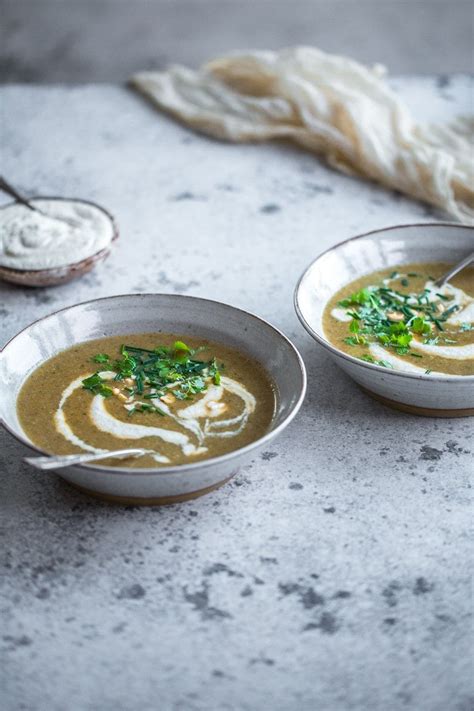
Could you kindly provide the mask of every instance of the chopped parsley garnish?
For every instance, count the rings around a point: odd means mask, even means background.
[[[110,359],[110,358],[107,354],[101,353],[92,357],[91,361],[98,363],[107,363]]]
[[[109,397],[113,394],[112,389],[104,384],[104,380],[100,377],[98,373],[95,374],[87,378],[82,381],[83,388],[88,390],[95,394],[99,394],[105,397]]]
[[[364,361],[382,366],[382,367],[393,368],[393,367],[388,361],[384,360],[378,360],[368,354],[360,357],[359,359]]]
[[[414,333],[422,335],[431,333],[431,326],[429,322],[422,317],[415,317],[411,323],[411,329]]]
[[[159,346],[153,350],[125,344],[120,347],[120,357],[113,361],[107,354],[99,353],[92,358],[93,362],[106,365],[107,371],[112,371],[115,375],[107,374],[107,379],[101,376],[102,371],[98,371],[82,381],[83,388],[93,393],[107,397],[116,394],[125,402],[129,415],[135,412],[152,412],[162,415],[166,414],[165,409],[160,408],[159,398],[168,398],[180,400],[189,400],[198,394],[206,391],[210,382],[219,385],[221,380],[220,371],[224,364],[219,367],[215,358],[207,361],[195,357],[203,348],[193,349],[179,339],[171,347]]]

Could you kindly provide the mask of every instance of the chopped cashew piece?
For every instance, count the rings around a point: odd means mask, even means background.
[[[393,322],[400,322],[404,320],[404,314],[400,312],[392,311],[388,311],[387,314],[388,319]]]
[[[167,393],[166,395],[160,397],[160,400],[166,404],[169,405],[173,404],[176,400],[175,396],[171,393]]]

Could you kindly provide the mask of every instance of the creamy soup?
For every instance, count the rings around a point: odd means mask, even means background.
[[[422,264],[416,263],[375,272],[352,282],[337,292],[326,307],[323,316],[323,327],[326,338],[341,350],[364,361],[392,369],[421,374],[474,375],[474,269],[466,269],[441,288],[437,288],[433,282],[450,268],[448,264],[434,263]]]
[[[260,364],[235,350],[216,343],[194,338],[183,340],[174,334],[140,334],[107,338],[83,343],[63,351],[44,363],[29,376],[20,392],[17,405],[20,422],[25,432],[34,444],[51,453],[101,452],[126,448],[146,448],[151,452],[138,458],[102,460],[101,464],[116,466],[147,467],[183,464],[217,456],[244,446],[259,438],[268,431],[275,410],[275,393],[271,381]]]

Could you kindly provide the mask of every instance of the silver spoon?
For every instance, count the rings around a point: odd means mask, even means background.
[[[41,214],[46,217],[62,222],[73,227],[77,226],[77,221],[69,218],[49,215],[42,210],[22,195],[9,183],[0,175],[0,189],[11,196],[19,203],[23,205],[32,211]]]
[[[25,457],[23,461],[41,470],[48,470],[67,467],[113,457],[116,458],[137,457],[152,452],[153,450],[140,448],[130,449],[100,452],[100,453],[77,454],[58,456]]]
[[[434,281],[434,285],[437,287],[441,287],[453,277],[461,271],[472,263],[474,263],[474,252],[473,252],[451,268],[442,276]]]

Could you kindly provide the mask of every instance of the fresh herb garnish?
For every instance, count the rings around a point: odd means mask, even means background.
[[[113,360],[106,354],[98,354],[92,358],[94,362],[107,365],[107,369],[115,374],[112,380],[103,378],[100,370],[82,381],[83,387],[93,393],[108,397],[115,394],[125,402],[129,415],[135,412],[152,412],[162,415],[167,413],[160,408],[159,399],[164,398],[187,400],[202,392],[206,391],[210,382],[219,385],[221,381],[220,369],[215,358],[207,361],[199,360],[194,356],[204,348],[193,349],[179,339],[171,347],[159,346],[153,350],[125,344],[120,347],[120,358]],[[105,383],[115,384],[114,388]]]
[[[431,333],[431,327],[430,323],[421,317],[415,317],[411,323],[411,329],[414,333],[422,335],[426,334]]]
[[[378,360],[371,356],[367,354],[366,355],[360,356],[359,359],[364,361],[388,368],[393,368],[393,367],[388,361],[384,360]]]
[[[372,343],[377,343],[401,356],[419,358],[424,357],[412,350],[412,340],[421,336],[424,344],[437,345],[445,323],[451,314],[460,308],[455,304],[446,309],[444,302],[451,301],[452,297],[434,293],[425,287],[420,293],[405,293],[389,286],[389,282],[398,279],[403,287],[409,287],[408,277],[421,277],[418,273],[411,272],[406,275],[394,270],[390,276],[379,284],[365,287],[338,302],[338,306],[343,307],[351,318],[349,325],[349,335],[343,339],[344,344],[352,346],[368,346]],[[360,356],[365,361],[387,366],[368,355]],[[468,331],[473,327],[469,324],[462,324],[459,331]],[[445,343],[454,343],[454,340],[444,337]]]
[[[83,388],[89,390],[95,394],[99,394],[105,397],[109,397],[113,394],[112,389],[104,384],[104,380],[100,377],[98,373],[95,374],[87,378],[82,381]]]
[[[101,353],[92,357],[91,361],[98,363],[107,363],[110,359],[109,355],[102,353]]]

